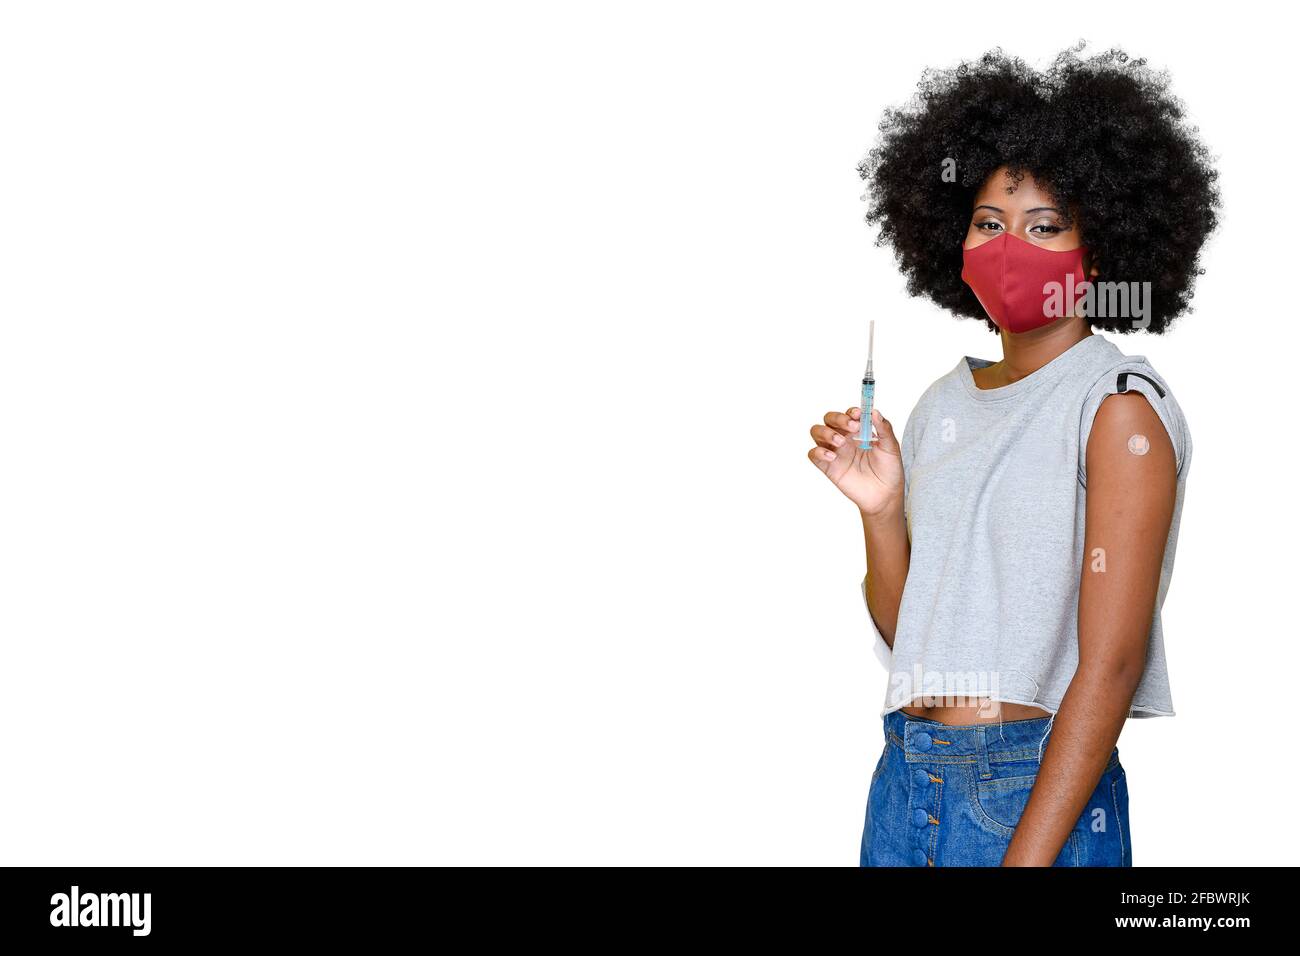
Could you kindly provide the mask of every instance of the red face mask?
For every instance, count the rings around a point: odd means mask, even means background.
[[[1045,249],[1004,232],[995,238],[976,247],[963,250],[962,280],[969,285],[988,314],[999,327],[1011,333],[1025,332],[1051,323],[1066,315],[1073,314],[1088,285],[1083,268],[1084,247],[1066,251],[1056,251]]]

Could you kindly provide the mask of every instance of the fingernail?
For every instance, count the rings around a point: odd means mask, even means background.
[[[824,453],[824,458],[829,459],[833,459],[836,457],[833,451],[826,450]]]
[[[836,446],[843,444],[843,437],[838,434],[833,436],[833,442]]]

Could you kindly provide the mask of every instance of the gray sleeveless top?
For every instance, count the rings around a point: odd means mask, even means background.
[[[1145,394],[1169,433],[1178,465],[1176,502],[1165,550],[1144,670],[1129,712],[1132,717],[1173,716],[1160,612],[1170,582],[1192,445],[1186,421],[1168,386],[1142,356],[1126,356],[1111,342],[1095,332],[1031,374],[1005,387],[981,391],[970,373],[992,362],[967,356],[924,392],[907,421],[901,443],[911,555],[892,651],[867,613],[877,656],[890,671],[883,716],[922,696],[972,696],[1035,705],[1055,714],[1078,665],[1077,614],[1084,550],[1087,439],[1103,398],[1124,390]]]

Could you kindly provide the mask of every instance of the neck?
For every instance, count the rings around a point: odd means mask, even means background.
[[[1028,332],[1014,334],[1004,331],[1000,332],[1004,358],[998,365],[999,377],[1009,384],[1027,376],[1045,365],[1085,338],[1093,334],[1090,325],[1083,317],[1072,316]]]

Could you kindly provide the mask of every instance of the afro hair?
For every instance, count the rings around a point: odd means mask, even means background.
[[[1151,283],[1149,332],[1161,333],[1190,305],[1203,244],[1218,222],[1217,174],[1195,128],[1185,124],[1182,103],[1169,92],[1169,76],[1116,49],[1081,58],[1082,42],[1057,55],[1048,68],[1039,71],[997,49],[950,69],[924,71],[914,100],[904,108],[887,110],[880,125],[881,139],[860,162],[857,170],[868,185],[866,222],[879,228],[876,244],[892,246],[911,295],[924,296],[958,316],[981,319],[996,333],[997,329],[962,278],[962,247],[971,219],[974,196],[994,171],[1007,166],[1016,182],[1029,174],[1071,213],[1102,281]],[[1122,334],[1133,331],[1133,323],[1120,317],[1094,317],[1093,327]]]

